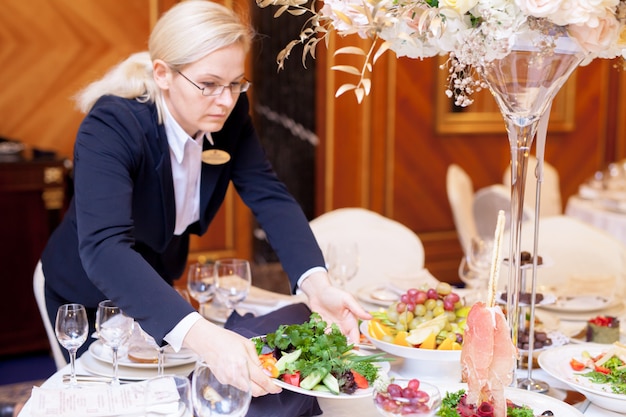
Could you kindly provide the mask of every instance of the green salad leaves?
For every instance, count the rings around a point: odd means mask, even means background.
[[[330,374],[334,375],[341,383],[345,374],[354,371],[365,377],[370,384],[377,378],[379,369],[374,363],[386,360],[381,354],[367,355],[358,355],[353,351],[354,345],[349,343],[336,324],[328,325],[318,313],[312,313],[308,322],[302,324],[282,325],[275,332],[254,339],[258,354],[268,348],[274,351],[276,358],[299,349],[300,353],[296,360],[292,361],[286,365],[286,372],[299,372],[303,381],[310,375],[316,376]]]

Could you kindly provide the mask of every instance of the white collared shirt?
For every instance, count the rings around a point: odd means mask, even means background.
[[[201,157],[203,145],[204,132],[200,132],[195,139],[189,136],[172,116],[164,100],[163,99],[164,119],[164,125],[169,147],[172,171],[172,176],[175,196],[176,218],[174,234],[181,235],[189,225],[199,220],[200,208],[200,176],[202,161]],[[177,352],[181,348],[185,336],[194,323],[203,318],[199,313],[195,312],[189,314],[174,327],[164,338]]]
[[[203,145],[204,132],[200,132],[195,138],[190,137],[182,128],[170,113],[164,100],[163,104],[164,112],[164,125],[169,146],[176,207],[176,218],[174,234],[181,235],[187,228],[191,224],[199,220],[200,204],[200,176],[202,160],[201,158]]]

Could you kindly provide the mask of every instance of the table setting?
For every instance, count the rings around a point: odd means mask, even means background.
[[[388,410],[404,406],[405,399],[389,398],[396,385],[403,384],[402,392],[417,381],[423,388],[406,395],[448,398],[469,386],[464,382],[462,365],[464,328],[473,305],[486,295],[483,287],[456,288],[438,280],[425,268],[410,274],[387,276],[377,285],[366,283],[354,295],[372,313],[373,319],[360,322],[361,340],[353,349],[358,356],[379,355],[377,380],[351,394],[330,392],[325,389],[305,389],[277,377],[276,383],[286,390],[316,397],[325,415],[396,416]],[[96,340],[83,355],[55,374],[40,387],[35,387],[29,400],[21,413],[21,417],[57,416],[164,415],[193,415],[194,395],[206,401],[212,395],[225,396],[211,392],[199,394],[191,379],[182,390],[190,393],[189,405],[174,407],[171,402],[155,410],[146,405],[149,383],[159,378],[177,376],[186,379],[201,364],[193,353],[184,349],[175,353],[169,346],[159,350],[140,329],[128,330],[120,314],[111,314],[112,319],[101,311]],[[611,344],[590,344],[581,333],[590,318],[613,312],[626,319],[621,301],[601,302],[599,293],[591,291],[587,279],[572,280],[567,297],[592,297],[586,302],[570,302],[558,291],[560,287],[539,287],[547,300],[536,305],[537,331],[545,331],[554,339],[550,344],[532,352],[533,377],[546,383],[549,388],[545,394],[512,386],[505,388],[507,400],[531,407],[536,416],[549,410],[558,416],[619,416],[626,407],[626,394],[614,394],[582,380],[570,367],[570,361],[588,351],[594,356],[609,349]],[[224,324],[229,311],[235,309],[239,315],[259,316],[305,300],[302,294],[290,296],[250,286],[235,305],[219,305],[220,296],[211,297],[200,310],[206,315],[212,308],[219,308],[220,318],[211,317],[217,324]],[[491,279],[486,292],[491,295],[493,305],[503,307],[503,292],[494,288],[495,279]],[[528,352],[521,348],[521,357],[516,366],[516,378],[523,379],[528,371],[524,366],[524,357],[528,358]],[[596,282],[594,287],[614,287],[615,280],[610,277]],[[167,382],[171,390],[163,396],[172,395],[177,380]],[[79,405],[91,402],[100,405],[89,410]],[[72,349],[86,336],[79,331]],[[441,406],[438,400],[427,407],[430,412]],[[550,270],[557,260],[546,253]],[[557,341],[554,332],[568,336]],[[102,307],[115,310],[115,306],[102,303]],[[214,411],[194,415],[216,415]],[[428,390],[431,385],[437,394]]]
[[[605,231],[626,245],[626,176],[625,159],[610,164],[603,170],[597,172],[578,187],[578,194],[569,197],[565,209],[565,214],[585,222]]]

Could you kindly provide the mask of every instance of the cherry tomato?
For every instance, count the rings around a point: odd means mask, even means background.
[[[570,367],[575,371],[580,371],[584,369],[585,367],[584,363],[581,362],[573,358],[570,361]]]
[[[356,371],[352,370],[350,371],[353,375],[356,384],[359,389],[365,389],[369,387],[369,384],[367,380],[363,375]]]
[[[281,378],[285,382],[291,385],[298,387],[300,386],[300,371],[296,371],[296,372],[289,374],[283,374]]]
[[[595,366],[594,369],[597,372],[604,373],[602,374],[607,374],[607,375],[611,373],[610,369],[607,368],[603,366]]]

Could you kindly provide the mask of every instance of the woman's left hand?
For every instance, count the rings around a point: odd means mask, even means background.
[[[336,323],[340,329],[348,338],[351,343],[358,343],[360,338],[358,326],[358,319],[365,320],[371,319],[371,315],[363,308],[351,294],[346,291],[336,287],[331,284],[326,272],[317,272],[306,278],[302,284],[301,289],[308,297],[311,310],[320,314],[323,319],[328,322]]]

